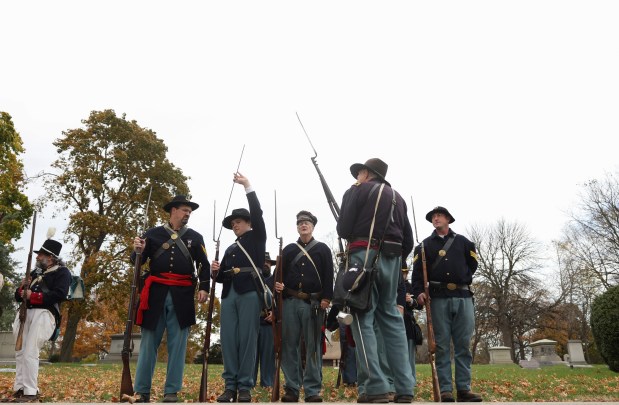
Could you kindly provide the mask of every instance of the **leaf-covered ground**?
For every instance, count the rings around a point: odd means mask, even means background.
[[[578,401],[596,402],[619,401],[619,374],[611,372],[606,366],[596,366],[592,368],[577,368],[573,369],[563,366],[546,367],[540,370],[526,370],[514,365],[473,365],[473,389],[483,395],[485,401],[520,402],[551,401],[561,402]],[[122,368],[120,364],[100,364],[96,365],[74,364],[55,364],[41,366],[39,384],[42,402],[119,402],[119,388]],[[326,366],[323,370],[323,398],[330,402],[356,402],[357,393],[355,388],[345,387],[335,388],[337,369]],[[197,402],[200,383],[201,365],[188,364],[186,368],[183,389],[179,396],[184,402]],[[428,365],[417,365],[417,386],[415,394],[415,401],[432,401],[430,370]],[[221,378],[222,365],[209,365],[208,394],[210,402],[215,402],[216,397],[224,390],[224,384]],[[161,401],[163,396],[162,389],[165,377],[165,364],[161,363],[156,368],[151,397],[153,401]],[[14,378],[14,372],[0,372],[0,398],[11,396]],[[270,402],[270,391],[257,387],[253,392],[253,402]],[[135,364],[132,364],[132,376],[135,371]]]

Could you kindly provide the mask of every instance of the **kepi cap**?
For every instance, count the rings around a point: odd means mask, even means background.
[[[300,221],[307,221],[311,222],[314,226],[317,224],[317,217],[312,214],[312,213],[308,211],[302,210],[296,216],[297,225]]]

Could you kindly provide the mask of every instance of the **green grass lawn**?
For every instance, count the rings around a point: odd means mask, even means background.
[[[607,366],[598,365],[591,368],[577,368],[571,369],[563,365],[547,367],[537,370],[523,369],[516,365],[473,365],[473,390],[482,394],[485,401],[520,402],[549,401],[565,402],[574,401],[619,401],[619,374],[610,371]],[[86,365],[75,363],[46,365],[41,367],[39,384],[43,402],[118,402],[121,371],[121,364],[110,364]],[[323,399],[332,402],[356,402],[356,389],[342,387],[335,389],[337,370],[326,366],[323,370]],[[185,371],[184,386],[180,398],[189,402],[197,402],[201,373],[201,365],[188,364]],[[417,367],[417,386],[415,392],[415,402],[432,401],[431,373],[429,365],[420,363]],[[222,365],[209,365],[208,394],[211,403],[223,391],[224,385],[221,377]],[[165,363],[160,363],[157,367],[153,384],[152,400],[161,400],[163,396],[162,392],[165,376]],[[5,398],[11,394],[14,377],[13,372],[0,372],[0,397]],[[253,402],[270,402],[270,391],[258,387],[253,394]],[[135,371],[135,364],[132,364],[132,376]]]

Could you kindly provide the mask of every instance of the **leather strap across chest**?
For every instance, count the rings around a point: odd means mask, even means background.
[[[168,224],[167,224],[162,227],[170,234],[170,239],[166,242],[157,250],[153,256],[153,259],[156,259],[173,245],[176,245],[187,260],[188,262],[193,263],[193,260],[189,251],[182,239],[182,237],[188,229],[185,225],[177,232],[172,229]]]
[[[437,258],[435,260],[431,268],[431,270],[433,270],[438,266],[442,259],[446,256],[447,252],[450,248],[452,245],[454,240],[457,235],[455,233],[453,236],[449,238],[441,250],[439,250],[439,254]]]

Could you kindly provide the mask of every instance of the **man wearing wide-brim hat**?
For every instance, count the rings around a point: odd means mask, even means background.
[[[143,236],[134,238],[134,250],[132,261],[140,259],[142,263],[149,263],[149,269],[140,297],[140,303],[136,317],[136,324],[141,326],[142,337],[134,385],[134,390],[138,395],[138,402],[150,402],[150,395],[158,348],[161,342],[164,331],[167,331],[168,365],[164,390],[163,402],[178,402],[178,393],[182,387],[187,341],[190,327],[196,323],[195,305],[194,300],[197,280],[197,302],[204,303],[208,297],[210,267],[202,235],[194,230],[187,227],[190,216],[200,206],[183,195],[177,195],[162,207],[169,215],[168,224],[148,229]]]
[[[16,352],[16,374],[12,402],[39,402],[38,374],[39,368],[39,353],[46,341],[54,335],[56,330],[60,325],[60,303],[66,300],[71,282],[71,273],[59,257],[63,245],[59,242],[50,238],[54,235],[52,230],[39,250],[35,250],[36,255],[36,269],[28,280],[24,279],[15,292],[15,299],[21,303],[26,299],[26,317],[23,322],[22,337],[22,348]],[[18,311],[13,327],[14,336],[18,336],[21,322]]]
[[[255,386],[254,373],[260,313],[264,305],[264,298],[267,291],[263,278],[262,269],[265,259],[266,241],[267,237],[263,214],[257,195],[247,177],[238,172],[233,175],[234,184],[243,184],[250,209],[241,208],[235,209],[222,222],[223,226],[233,231],[237,239],[232,245],[227,248],[221,262],[213,261],[213,271],[217,273],[217,282],[223,283],[221,305],[221,341],[224,364],[223,377],[225,381],[225,391],[217,398],[217,402],[236,402],[238,397],[238,402],[251,402],[251,389]]]
[[[452,231],[449,225],[456,220],[445,207],[436,206],[426,214],[426,220],[432,223],[435,229],[431,235],[415,248],[412,278],[413,295],[420,305],[424,305],[428,298],[425,293],[424,270],[421,251],[422,246],[425,252],[426,273],[429,281],[429,291],[431,302],[431,309],[436,345],[436,366],[441,395],[441,402],[482,402],[482,396],[471,391],[471,371],[472,355],[470,349],[470,342],[475,327],[473,295],[470,288],[473,276],[478,266],[475,244],[465,237]],[[451,344],[454,348],[455,382],[457,398],[453,396],[451,357]]]
[[[357,358],[362,360],[357,363],[359,387],[365,389],[358,402],[380,403],[389,402],[391,389],[388,377],[393,377],[394,401],[400,403],[408,403],[412,402],[415,380],[408,362],[402,360],[402,353],[407,353],[408,347],[403,320],[396,306],[397,290],[400,278],[401,265],[413,248],[412,228],[408,219],[406,204],[402,197],[394,190],[386,179],[388,165],[379,158],[372,158],[363,163],[355,163],[350,168],[351,175],[357,180],[344,194],[337,226],[338,235],[348,241],[347,250],[349,263],[358,263],[363,268],[370,269],[375,260],[377,264],[376,283],[372,293],[372,305],[368,311],[355,313],[351,327],[355,342],[364,342],[363,346],[357,345]],[[383,347],[392,375],[387,377],[380,363],[378,347]],[[380,328],[383,342],[379,342],[374,326]]]

